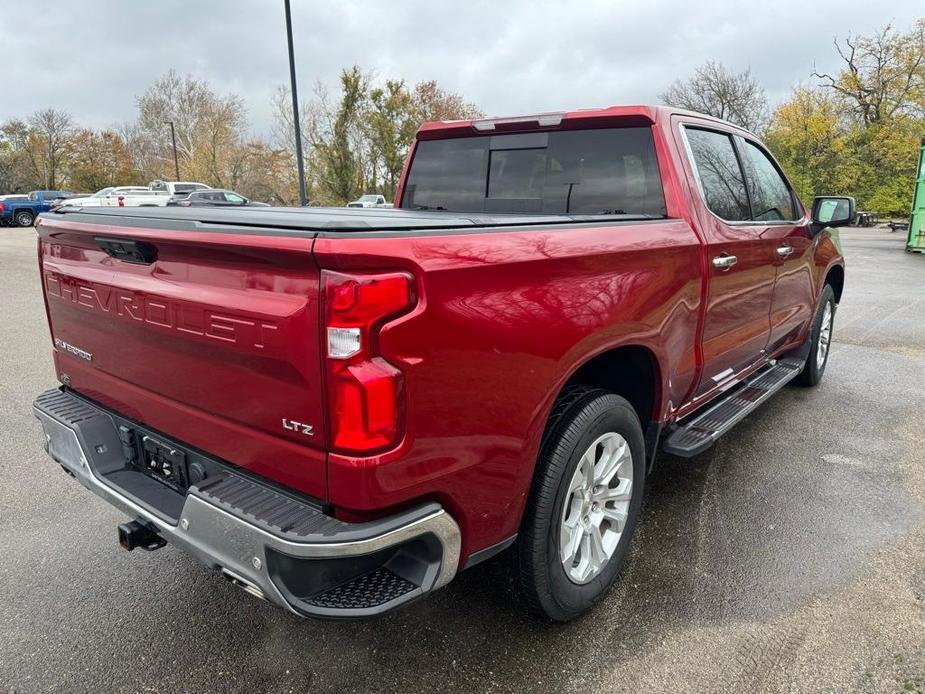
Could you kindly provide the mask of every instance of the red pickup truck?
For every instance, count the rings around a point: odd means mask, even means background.
[[[505,119],[427,123],[418,132],[397,192],[395,210],[295,209],[61,209],[38,220],[38,255],[59,386],[34,401],[51,457],[87,487],[134,518],[118,528],[122,546],[152,550],[168,542],[188,551],[240,587],[302,616],[363,617],[390,611],[448,583],[458,571],[506,551],[527,606],[553,620],[568,620],[590,609],[612,585],[627,557],[649,470],[659,448],[677,456],[696,456],[789,381],[815,386],[823,375],[845,272],[835,230],[855,214],[851,197],[820,197],[808,213],[772,156],[752,134],[715,118],[662,107],[627,106]]]

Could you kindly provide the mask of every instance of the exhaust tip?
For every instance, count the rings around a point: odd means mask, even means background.
[[[267,598],[262,589],[253,583],[239,576],[226,568],[222,567],[221,572],[222,576],[231,583],[237,586],[246,592],[266,602]]]

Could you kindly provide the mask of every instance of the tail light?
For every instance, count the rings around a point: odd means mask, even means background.
[[[400,272],[365,274],[347,274],[324,270],[321,274],[325,306],[327,385],[329,397],[329,419],[332,447],[343,452],[366,453],[398,442],[404,417],[403,377],[401,371],[382,357],[379,348],[379,331],[387,321],[407,312],[416,302],[411,274]]]
[[[0,213],[3,213],[5,209],[4,205],[1,201],[0,203]]]
[[[188,200],[182,200],[177,203],[179,207],[180,206],[187,207],[191,206],[191,202]]]

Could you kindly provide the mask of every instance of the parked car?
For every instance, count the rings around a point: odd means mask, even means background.
[[[69,207],[39,220],[39,260],[59,388],[42,393],[34,403],[50,456],[84,485],[133,518],[118,528],[123,548],[155,549],[170,541],[241,587],[298,615],[343,618],[383,614],[445,585],[459,572],[504,551],[511,553],[515,587],[533,610],[553,620],[569,620],[594,607],[618,577],[639,519],[646,481],[658,449],[686,458],[700,453],[788,383],[818,385],[826,370],[835,312],[846,280],[836,228],[854,218],[853,198],[818,197],[807,211],[774,158],[753,134],[719,119],[666,107],[627,106],[511,119],[426,123],[415,140],[396,197],[400,208],[386,214],[313,208],[254,210],[231,222],[227,212],[208,208],[75,210]],[[811,399],[788,404],[817,419]]]
[[[212,207],[244,206],[257,207],[270,207],[265,203],[250,200],[233,191],[221,189],[198,190],[184,195],[173,196],[168,202],[168,206],[193,207],[207,206]]]
[[[196,182],[179,182],[155,180],[150,183],[150,189],[157,191],[165,192],[172,197],[182,194],[186,194],[194,191],[211,189],[211,187],[205,184]]]
[[[39,213],[50,211],[53,200],[69,197],[71,194],[65,191],[43,190],[29,192],[24,201],[18,195],[8,200],[0,201],[0,225],[27,227],[32,226]]]
[[[381,208],[392,207],[392,204],[387,202],[383,195],[371,194],[365,194],[356,200],[351,202],[347,203],[346,207],[353,208]]]

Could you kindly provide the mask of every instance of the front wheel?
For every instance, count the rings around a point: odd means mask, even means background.
[[[826,283],[821,293],[817,311],[810,334],[810,350],[802,371],[794,380],[795,383],[806,386],[816,386],[821,380],[827,364],[832,337],[836,304],[832,287]]]
[[[559,621],[571,620],[589,610],[607,593],[624,565],[641,508],[646,468],[642,429],[638,417],[630,404],[623,398],[599,389],[580,388],[567,394],[555,410],[539,458],[534,482],[516,549],[518,584],[531,609],[542,616]]]
[[[16,224],[21,227],[29,227],[33,225],[34,220],[34,216],[31,212],[27,211],[23,211],[16,213],[15,218]]]

